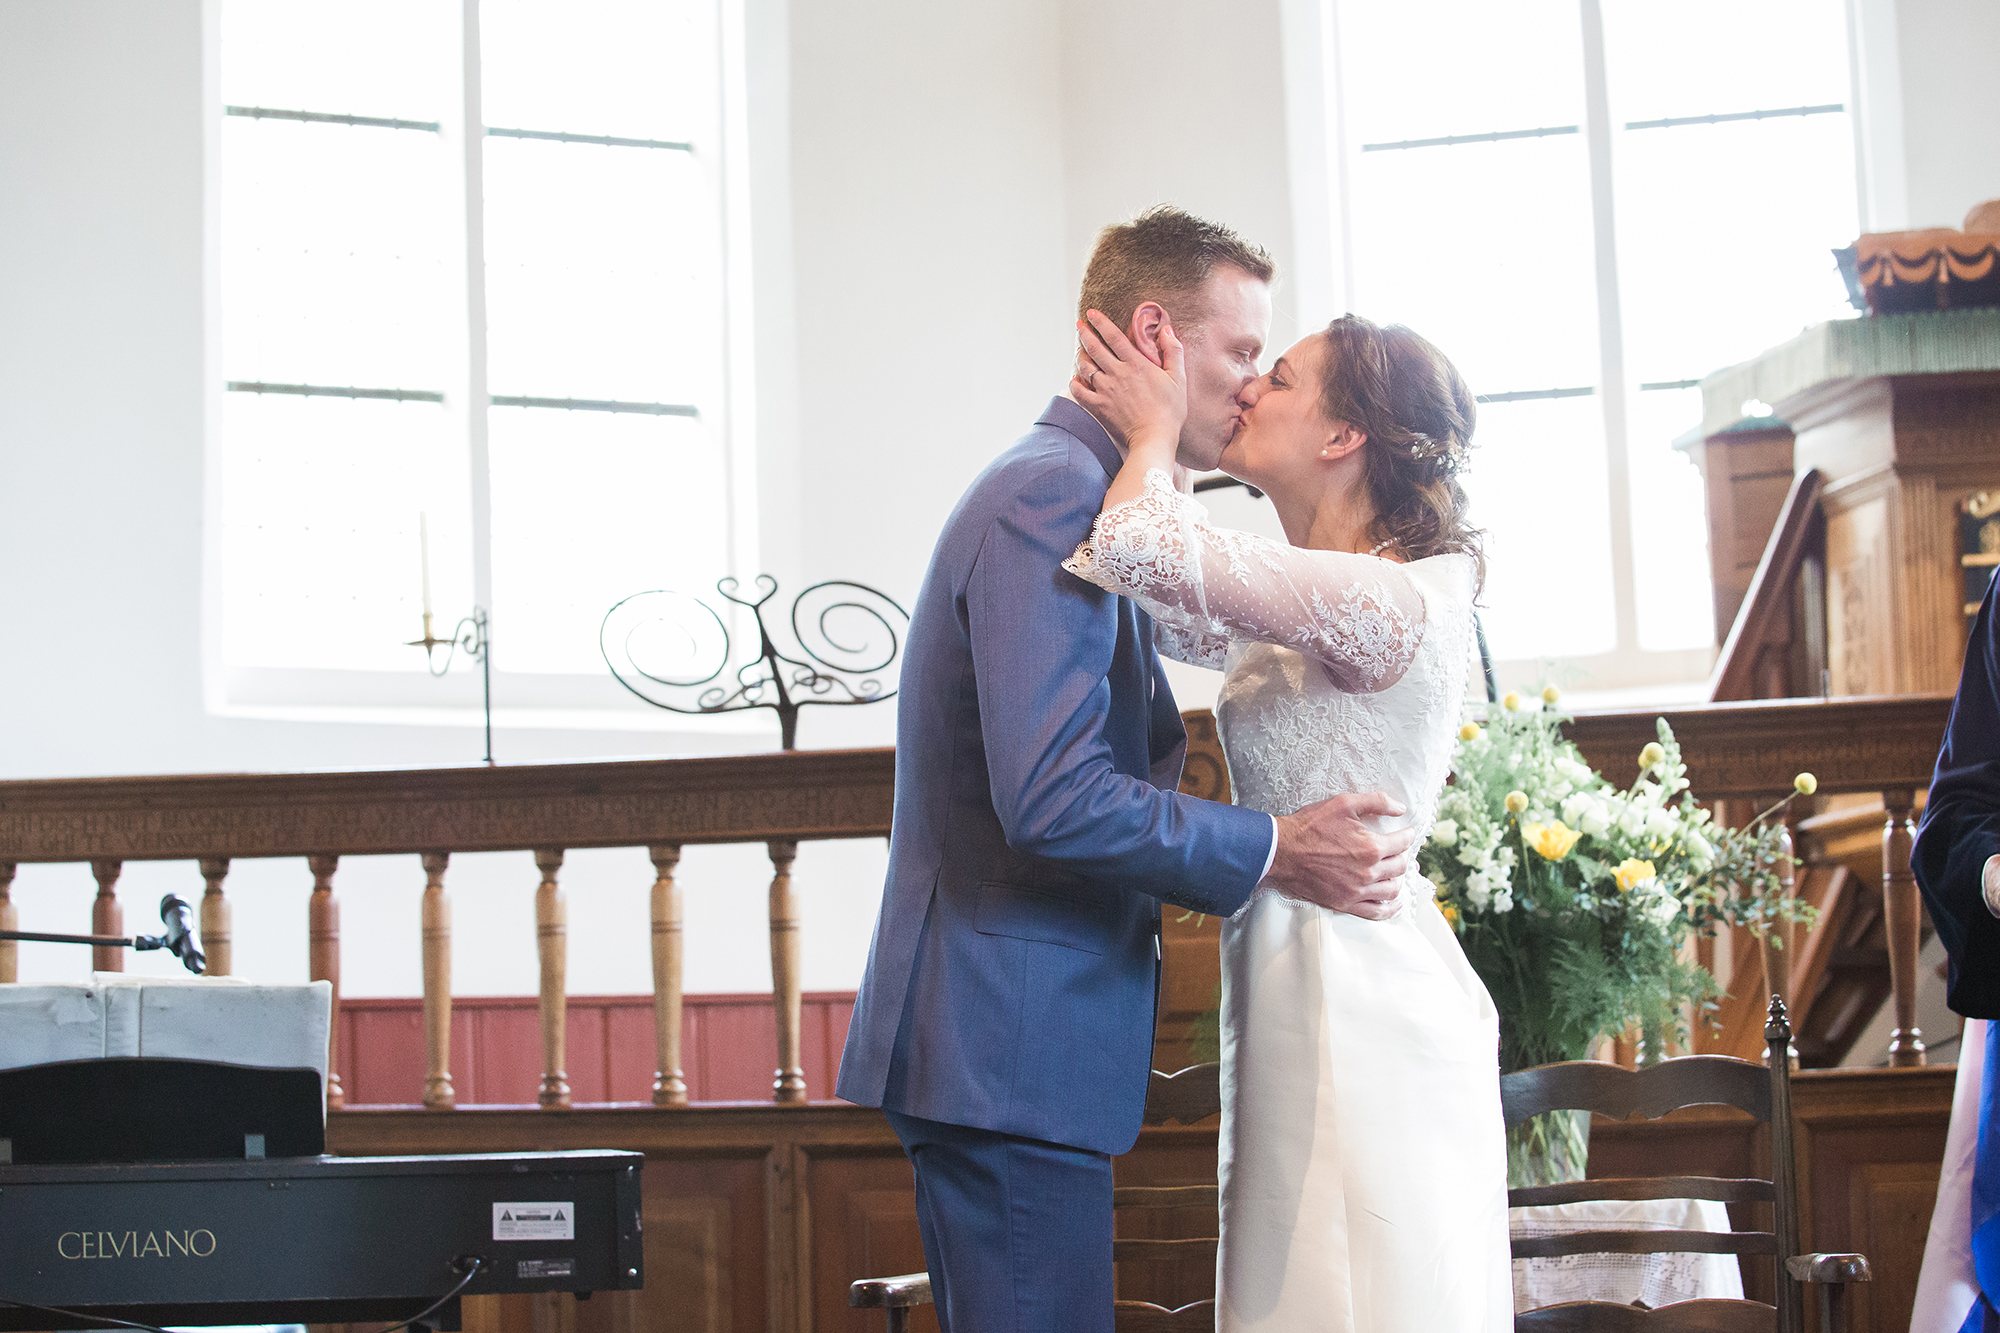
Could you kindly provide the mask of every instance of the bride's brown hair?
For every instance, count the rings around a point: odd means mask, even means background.
[[[1480,584],[1485,577],[1484,533],[1467,522],[1468,498],[1458,479],[1467,457],[1478,414],[1475,398],[1454,365],[1434,345],[1402,325],[1380,326],[1350,313],[1332,322],[1325,332],[1325,366],[1321,388],[1323,411],[1329,419],[1354,425],[1366,434],[1364,479],[1376,515],[1372,538],[1392,543],[1412,561],[1443,553],[1463,553],[1474,557]]]

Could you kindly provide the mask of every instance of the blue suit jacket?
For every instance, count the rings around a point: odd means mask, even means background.
[[[945,525],[915,606],[901,674],[894,815],[887,883],[836,1086],[841,1098],[929,1119],[1119,1154],[1138,1136],[1150,1062],[1157,995],[1160,899],[1215,915],[1230,915],[1248,898],[1269,856],[1273,830],[1267,815],[1177,794],[1186,737],[1153,645],[1151,620],[1128,599],[1107,593],[1060,568],[1089,531],[1121,458],[1102,426],[1074,402],[1056,398],[1033,429],[975,480]]]

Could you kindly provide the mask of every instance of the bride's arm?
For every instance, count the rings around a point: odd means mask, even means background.
[[[1395,684],[1409,667],[1423,638],[1425,614],[1422,594],[1400,565],[1371,556],[1304,549],[1248,533],[1211,526],[1202,507],[1174,487],[1164,470],[1147,471],[1139,496],[1100,512],[1091,535],[1065,563],[1065,568],[1100,587],[1133,597],[1162,624],[1183,632],[1284,644],[1321,660],[1343,689],[1378,692]]]

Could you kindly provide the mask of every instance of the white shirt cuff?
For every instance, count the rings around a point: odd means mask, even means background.
[[[1262,871],[1258,881],[1260,885],[1268,875],[1275,860],[1275,856],[1278,844],[1278,827],[1274,816],[1268,816],[1271,820],[1271,845]]]

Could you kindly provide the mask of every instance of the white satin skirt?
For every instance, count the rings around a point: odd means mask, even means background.
[[[1261,891],[1239,917],[1222,923],[1221,1243],[1218,1258],[1217,1329],[1228,1331],[1383,1333],[1509,1331],[1514,1317],[1506,1206],[1506,1154],[1498,1084],[1498,1025],[1493,1003],[1434,902],[1429,883],[1411,875],[1401,914],[1378,924]]]

